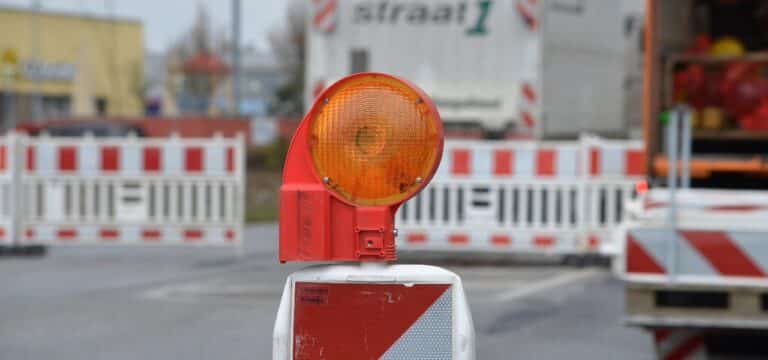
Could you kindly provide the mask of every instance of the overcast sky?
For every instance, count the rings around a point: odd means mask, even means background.
[[[61,11],[87,13],[94,15],[108,15],[110,7],[116,16],[140,19],[144,24],[145,46],[152,51],[163,51],[176,38],[193,24],[200,4],[207,7],[211,17],[213,29],[230,29],[231,20],[231,1],[227,0],[38,0],[44,9]],[[270,30],[283,22],[287,0],[242,0],[242,39],[244,45],[252,45],[268,50],[267,34]],[[0,5],[7,5],[29,7],[35,0],[0,0]]]

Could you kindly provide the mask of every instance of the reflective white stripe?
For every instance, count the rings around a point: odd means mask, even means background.
[[[101,148],[96,144],[86,140],[76,151],[77,166],[80,174],[93,176],[98,175],[101,170]]]
[[[162,149],[161,159],[161,167],[164,174],[171,175],[180,174],[184,172],[185,160],[184,147],[176,141],[170,141],[172,142]]]
[[[604,148],[600,150],[600,166],[601,171],[600,175],[621,175],[625,174],[625,154],[623,149]]]
[[[519,149],[514,151],[514,166],[515,164],[513,175],[516,177],[524,177],[526,176],[531,177],[535,175],[537,170],[535,155],[535,151],[530,149]]]
[[[37,157],[36,162],[36,172],[40,174],[53,174],[57,172],[59,168],[58,155],[58,146],[51,142],[42,142],[35,147],[35,153]]]
[[[203,157],[205,173],[209,175],[220,175],[226,173],[227,159],[226,148],[217,143],[206,145],[204,149],[204,157]]]
[[[578,173],[578,149],[564,149],[557,152],[556,167],[556,173],[558,177],[575,177]]]
[[[471,162],[471,174],[473,178],[487,178],[493,175],[493,168],[494,155],[489,147],[481,147],[479,148],[470,149],[471,154],[470,158]]]
[[[125,145],[119,148],[120,153],[119,156],[119,168],[122,174],[128,176],[142,174],[144,169],[142,148],[140,146],[129,144],[130,145]]]

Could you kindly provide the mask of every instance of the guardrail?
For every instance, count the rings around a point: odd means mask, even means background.
[[[402,206],[397,217],[399,231],[398,248],[407,251],[440,251],[461,252],[582,254],[586,253],[615,254],[620,244],[614,244],[614,230],[625,219],[624,205],[636,196],[635,189],[637,182],[644,179],[644,155],[641,141],[608,140],[585,136],[578,141],[566,142],[516,142],[446,141],[443,161],[435,177],[425,190]]]
[[[243,228],[244,190],[244,137],[228,138],[183,139],[175,136],[163,139],[151,138],[74,138],[30,137],[18,134],[10,134],[0,139],[0,196],[3,206],[0,212],[0,240],[9,245],[221,245],[240,246]]]

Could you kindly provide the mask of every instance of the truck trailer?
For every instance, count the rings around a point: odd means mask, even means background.
[[[305,103],[309,104],[322,89],[345,75],[367,71],[385,72],[408,78],[426,91],[436,102],[449,136],[456,134],[480,138],[573,139],[584,132],[613,137],[625,137],[628,133],[628,118],[624,111],[626,88],[630,86],[633,70],[627,71],[627,64],[638,64],[626,59],[628,41],[640,26],[636,18],[626,18],[621,2],[613,0],[416,0],[318,0],[307,3],[311,10],[307,22],[307,63],[305,75]]]

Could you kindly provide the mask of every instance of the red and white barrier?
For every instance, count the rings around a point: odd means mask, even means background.
[[[714,284],[734,284],[738,282],[758,284],[765,286],[765,282],[768,277],[768,244],[765,240],[767,231],[756,231],[737,230],[731,231],[719,229],[681,229],[673,230],[663,227],[643,227],[633,226],[626,234],[625,276],[629,280],[667,282],[670,275],[682,282]],[[674,252],[670,252],[670,244],[674,244],[675,248]]]
[[[708,359],[707,349],[702,332],[697,330],[662,329],[653,331],[655,347],[656,347],[657,359],[662,360],[704,360]]]
[[[368,263],[357,265],[334,265],[309,268],[292,274],[286,282],[275,323],[273,343],[273,360],[301,359],[438,359],[475,360],[474,328],[460,278],[447,270],[427,265],[388,265]]]
[[[645,159],[642,143],[638,141],[605,140],[589,137],[576,142],[516,141],[468,141],[462,140],[446,141],[443,160],[435,178],[503,179],[522,178],[551,179],[567,179],[582,176],[589,178],[615,178],[622,179],[643,177],[645,172]]]
[[[614,231],[625,219],[624,205],[636,196],[634,185],[643,178],[644,162],[641,143],[634,141],[608,141],[595,138],[584,138],[577,142],[447,141],[443,160],[434,179],[420,194],[403,205],[398,214],[398,248],[407,251],[429,251],[506,253],[523,252],[562,254],[600,253],[615,254],[621,246],[616,243]]]
[[[184,139],[173,137],[167,139],[111,138],[59,138],[10,135],[3,138],[7,145],[0,148],[0,158],[8,157],[13,165],[8,167],[8,181],[2,183],[1,189],[12,189],[13,200],[3,191],[3,201],[13,233],[8,236],[18,244],[25,244],[204,245],[240,245],[243,225],[244,161],[244,138],[228,139],[219,137],[200,139]],[[0,171],[4,171],[5,160],[0,160]]]

